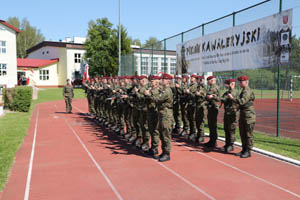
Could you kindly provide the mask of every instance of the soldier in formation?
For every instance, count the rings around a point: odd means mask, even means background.
[[[251,156],[250,152],[253,145],[253,130],[255,122],[255,114],[253,103],[255,98],[253,93],[248,86],[248,77],[244,76],[238,78],[242,90],[239,96],[235,89],[235,79],[229,79],[224,82],[227,90],[221,97],[219,89],[216,84],[216,76],[211,76],[207,77],[207,87],[205,87],[205,77],[194,74],[190,76],[186,75],[181,76],[179,75],[173,76],[165,73],[161,76],[148,76],[144,75],[140,76],[104,77],[93,79],[84,84],[86,88],[87,97],[89,105],[89,114],[95,117],[98,122],[122,136],[127,140],[135,147],[140,149],[150,156],[157,159],[162,162],[170,160],[172,133],[190,140],[198,145],[204,142],[204,129],[206,112],[209,130],[209,141],[203,144],[208,148],[215,148],[217,145],[217,118],[220,106],[224,105],[224,116],[225,144],[221,149],[225,152],[230,152],[234,150],[235,132],[238,113],[240,111],[239,127],[243,145],[243,149],[238,155],[244,158]],[[159,156],[159,141],[161,141],[161,153]]]

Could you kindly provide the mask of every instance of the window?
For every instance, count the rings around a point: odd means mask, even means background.
[[[1,64],[0,62],[0,76],[6,76],[7,74],[7,64]]]
[[[79,53],[75,53],[75,58],[74,62],[77,63],[81,63],[81,54]]]
[[[40,70],[39,72],[40,76],[40,80],[49,80],[49,70]]]
[[[141,70],[141,74],[148,74],[148,57],[142,57]]]
[[[158,58],[157,57],[153,57],[152,63],[153,62],[152,70],[152,74],[157,74],[158,72]]]
[[[164,73],[167,73],[168,65],[168,58],[164,59],[164,57],[162,57],[161,60],[161,68]]]
[[[0,55],[2,53],[6,53],[6,41],[0,41]]]
[[[48,54],[49,54],[49,51],[45,52]]]
[[[170,73],[172,74],[176,74],[176,58],[171,58],[170,61]]]

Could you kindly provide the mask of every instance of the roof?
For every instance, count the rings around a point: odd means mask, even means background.
[[[58,58],[56,59],[47,60],[45,59],[39,59],[17,58],[17,66],[20,67],[35,68],[39,68],[55,63],[56,63],[60,60]]]
[[[26,50],[27,55],[28,54],[37,50],[41,48],[46,46],[57,47],[62,47],[76,49],[84,49],[83,44],[78,43],[62,42],[46,41],[44,41]]]
[[[21,32],[22,31],[17,28],[11,25],[5,21],[4,20],[0,20],[0,23],[15,31],[18,33],[19,33]]]

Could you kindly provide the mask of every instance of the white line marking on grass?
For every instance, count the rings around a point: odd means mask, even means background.
[[[32,173],[32,169],[34,156],[35,150],[36,139],[37,131],[38,122],[39,110],[39,106],[37,106],[36,119],[34,132],[34,136],[32,146],[31,154],[30,159],[28,172],[27,177],[26,186],[25,191],[24,200],[28,200],[29,199],[30,185]]]
[[[86,146],[82,141],[76,132],[71,126],[65,118],[64,119],[65,121],[68,126],[72,131],[75,136],[81,144],[84,149],[88,154],[90,158],[93,162],[98,170],[103,176],[115,194],[119,200],[123,200],[123,199],[119,193],[110,180],[101,167],[96,161],[92,155],[89,151]]]
[[[200,154],[208,158],[224,165],[228,167],[238,171],[249,176],[254,178],[265,183],[274,187],[290,194],[296,197],[300,198],[300,195],[290,191],[290,190],[284,188],[268,181],[264,179],[247,172],[229,164],[217,159],[207,155],[201,152],[200,152],[193,148],[182,145],[181,143],[175,142],[175,143],[184,147],[190,150],[196,150],[196,153]]]
[[[166,169],[174,175],[176,176],[190,186],[210,199],[213,200],[215,200],[215,198],[208,194],[204,191],[192,183],[182,176],[177,173],[171,169],[169,168],[165,165],[161,163],[156,161],[159,165]]]

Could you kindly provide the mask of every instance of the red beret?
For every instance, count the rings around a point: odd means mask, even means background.
[[[145,75],[142,75],[137,78],[140,80],[149,78]]]
[[[123,75],[123,79],[128,79],[132,78],[128,75],[125,75],[124,77]]]
[[[118,76],[114,76],[113,79],[118,79]]]
[[[163,74],[162,79],[166,79],[170,80],[174,79],[172,78],[174,77],[169,74]]]
[[[203,76],[198,76],[199,79],[205,79],[205,77]]]
[[[178,79],[182,79],[182,76],[180,75],[176,75],[175,78]]]
[[[139,77],[135,75],[132,76],[128,79],[132,78],[130,79],[137,79]]]
[[[216,78],[216,77],[212,75],[212,76],[207,77],[207,81],[210,80],[214,78]]]
[[[229,83],[236,82],[236,80],[234,79],[229,79]]]
[[[249,80],[248,76],[243,75],[243,76],[238,77],[238,81],[245,81]]]
[[[225,84],[229,85],[230,83],[230,79],[226,79],[225,81],[224,79],[224,84]]]
[[[194,74],[190,77],[196,78],[200,77],[199,76],[195,74]]]
[[[183,75],[183,78],[189,79],[190,78],[189,75]]]
[[[161,78],[162,77],[153,75],[152,77],[151,75],[151,80],[160,80]]]

